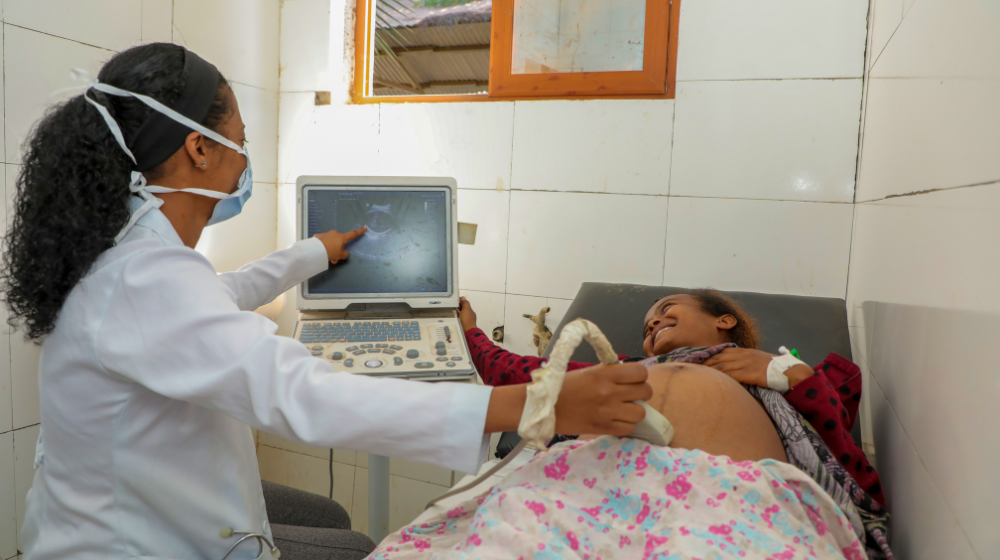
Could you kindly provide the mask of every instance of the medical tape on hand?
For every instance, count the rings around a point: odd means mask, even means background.
[[[779,350],[780,355],[773,358],[768,365],[767,372],[767,384],[770,389],[785,393],[790,389],[788,377],[783,373],[788,369],[798,364],[808,365],[804,362],[792,355],[786,347],[782,346]]]

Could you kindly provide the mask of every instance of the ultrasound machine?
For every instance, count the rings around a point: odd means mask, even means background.
[[[297,229],[300,240],[332,229],[343,233],[366,225],[369,229],[360,238],[348,244],[349,258],[300,284],[297,294],[299,318],[293,335],[316,356],[329,360],[337,370],[356,374],[427,380],[471,380],[476,374],[457,312],[459,304],[456,195],[457,187],[454,179],[417,177],[337,177],[303,176],[297,180]]]

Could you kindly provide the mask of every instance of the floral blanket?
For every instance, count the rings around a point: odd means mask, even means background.
[[[566,441],[546,450],[480,497],[470,499],[448,512],[407,527],[385,539],[370,557],[379,560],[414,558],[511,558],[550,560],[562,558],[670,560],[719,558],[750,559],[844,558],[858,560],[867,557],[851,521],[813,478],[791,465],[770,460],[738,463],[700,451],[659,447],[640,440],[605,436],[591,441]]]

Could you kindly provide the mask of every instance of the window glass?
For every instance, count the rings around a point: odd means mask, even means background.
[[[512,45],[511,70],[513,74],[561,73],[617,71],[642,71],[646,0],[515,0]]]
[[[372,94],[376,96],[397,95],[429,95],[486,93],[488,89],[491,29],[492,0],[376,0],[373,5],[375,17],[374,46],[374,65],[372,77]]]

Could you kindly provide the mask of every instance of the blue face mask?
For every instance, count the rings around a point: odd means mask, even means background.
[[[100,82],[82,70],[75,70],[70,73],[76,79],[88,82],[87,89],[93,88],[106,94],[137,99],[153,109],[221,144],[238,152],[246,157],[246,167],[239,180],[236,190],[229,194],[217,191],[193,188],[185,189],[175,189],[147,184],[143,173],[135,171],[131,173],[130,191],[139,195],[146,202],[133,213],[129,221],[116,238],[116,244],[146,212],[154,208],[158,208],[163,205],[163,200],[151,195],[157,193],[186,192],[219,199],[206,225],[209,226],[223,222],[240,214],[245,204],[252,194],[252,171],[249,155],[245,147],[241,147],[230,140],[147,96],[124,90]],[[117,123],[104,106],[84,94],[85,99],[99,111],[123,151],[135,162],[135,157],[126,145],[121,131]]]
[[[252,194],[253,179],[250,158],[245,147],[242,152],[246,159],[246,168],[240,178],[239,182],[235,191],[226,198],[221,200],[217,203],[211,216],[206,225],[209,226],[223,222],[240,214],[245,204]],[[184,189],[188,192],[196,189]]]

